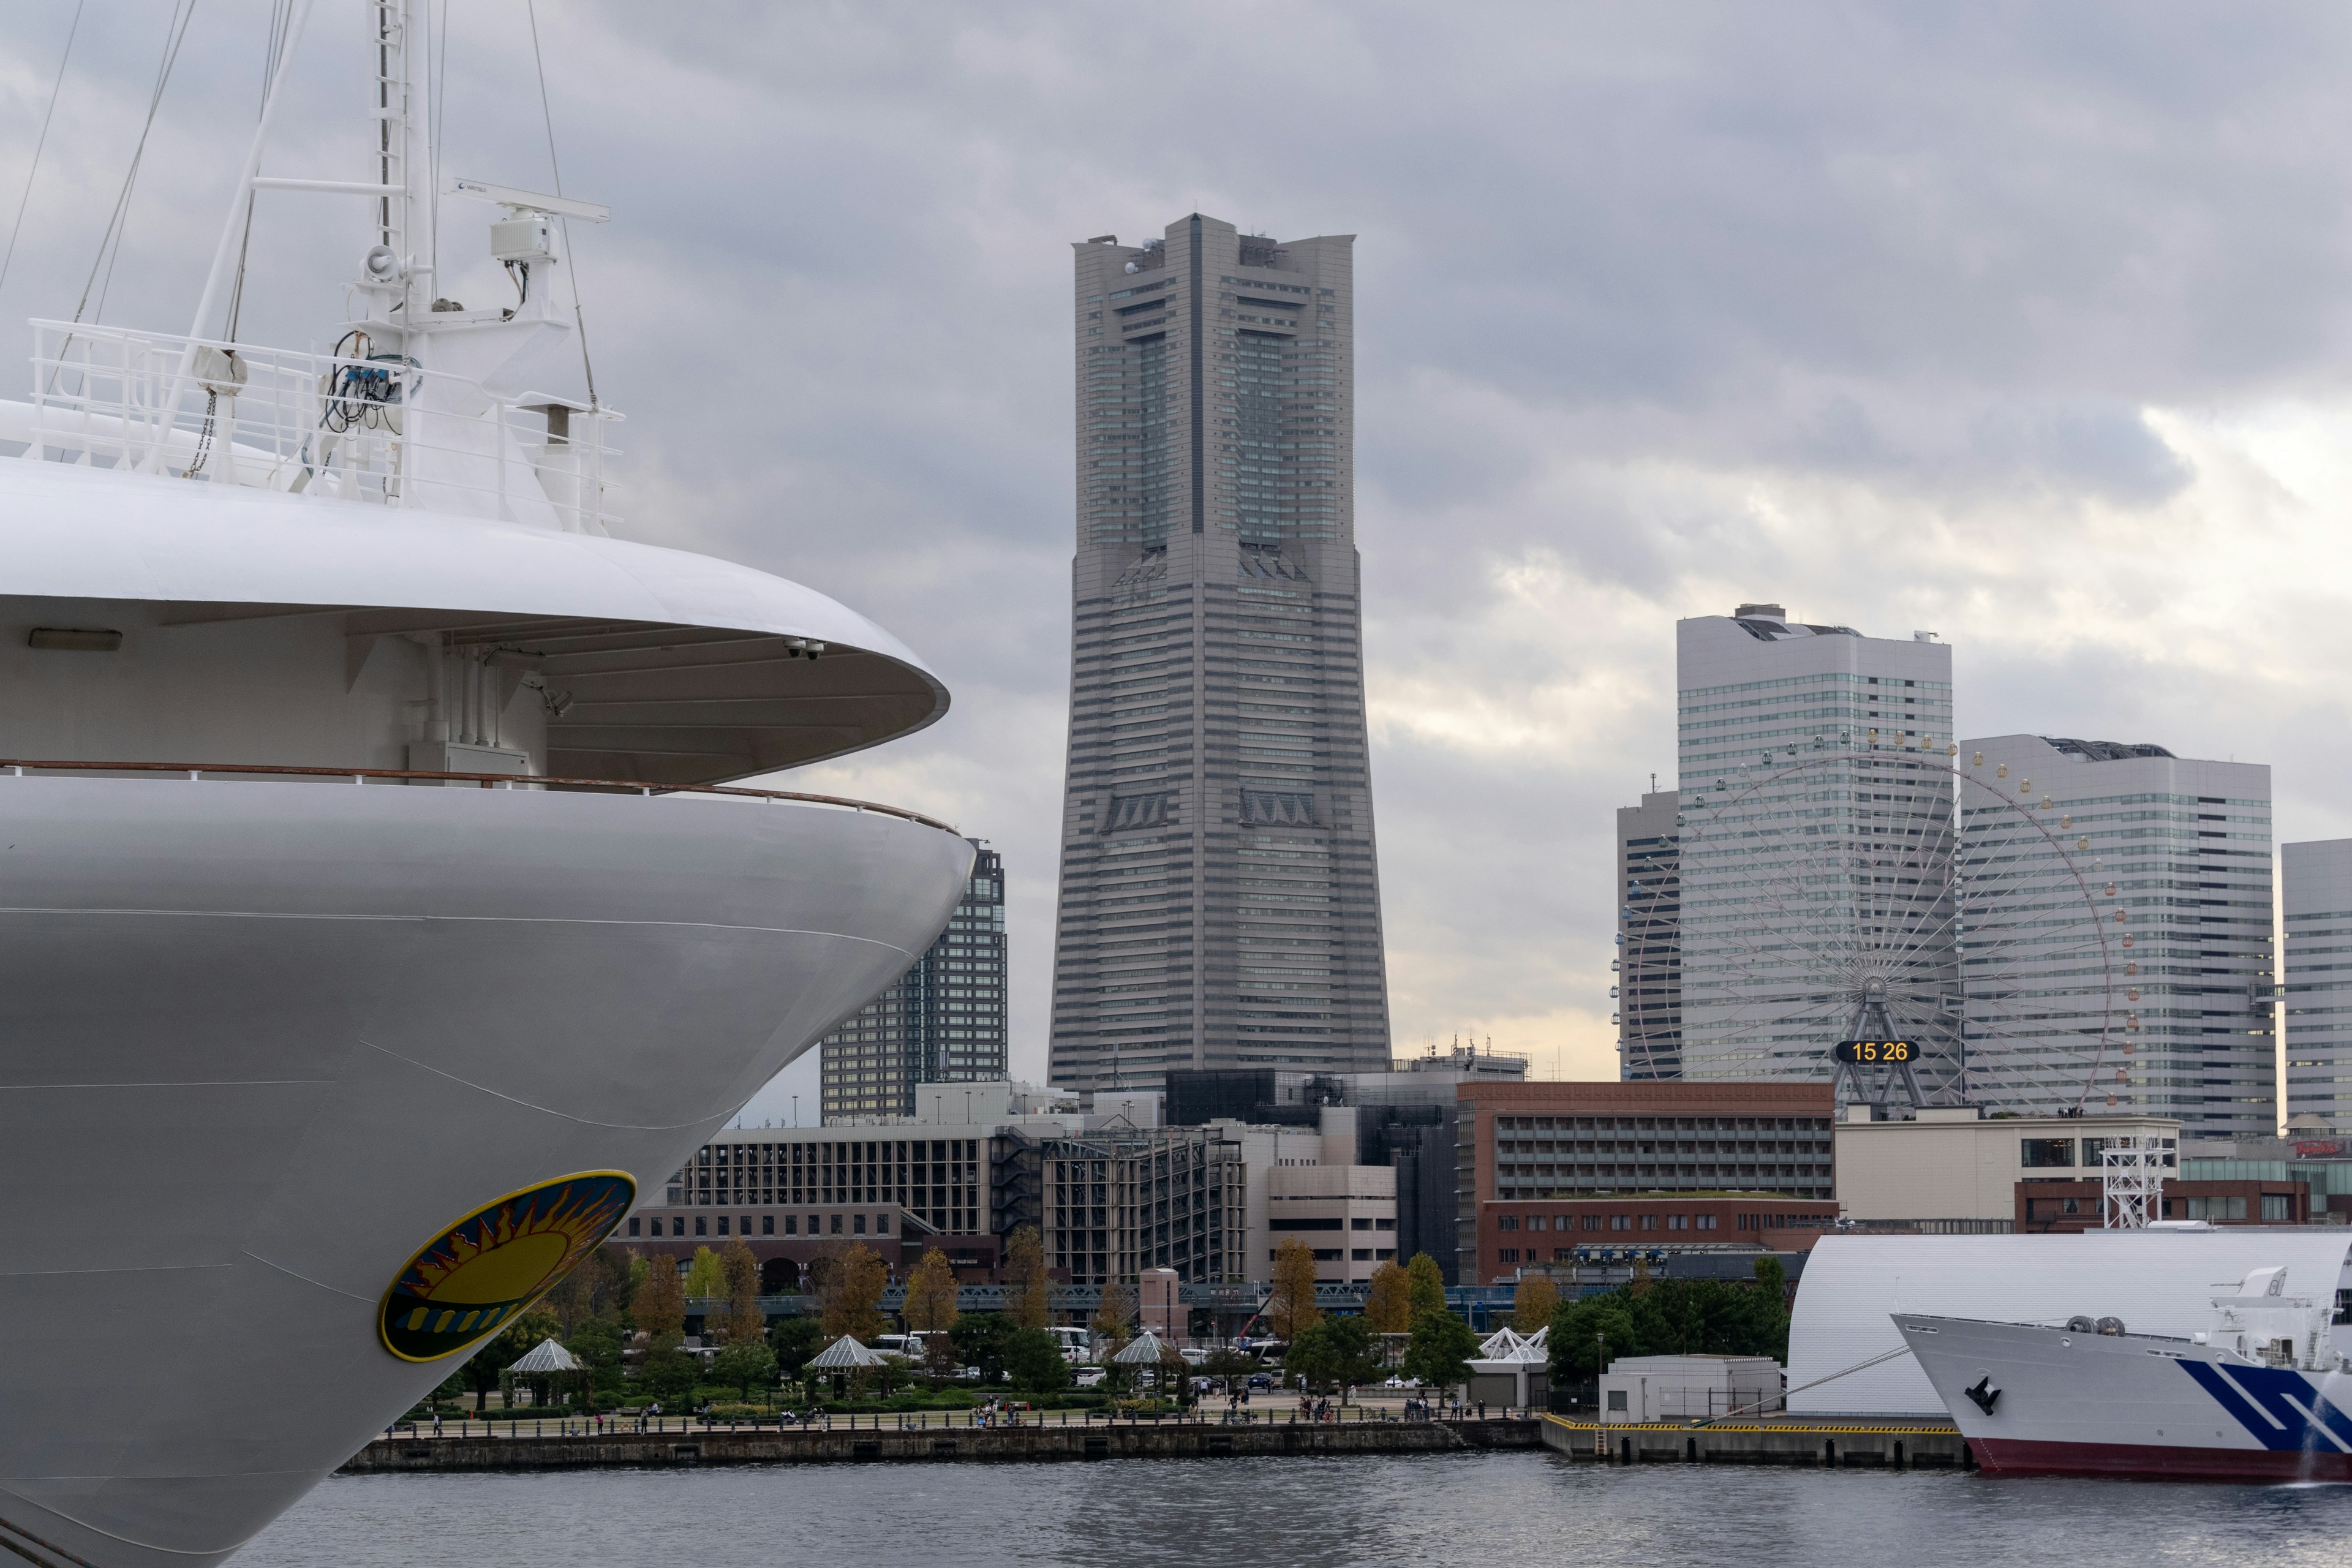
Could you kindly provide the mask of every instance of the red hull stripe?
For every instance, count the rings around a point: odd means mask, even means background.
[[[2299,1480],[2352,1481],[2352,1454],[2326,1451],[2311,1453],[2109,1444],[2084,1444],[1977,1437],[1969,1445],[1982,1470],[1990,1474],[2142,1476],[2272,1482]]]

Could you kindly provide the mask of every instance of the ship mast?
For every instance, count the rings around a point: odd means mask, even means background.
[[[369,0],[373,13],[374,102],[370,113],[377,127],[377,161],[382,193],[377,198],[377,247],[368,254],[366,287],[380,302],[383,325],[397,330],[405,328],[421,304],[429,310],[435,257],[429,104],[425,29],[416,23],[415,0]]]

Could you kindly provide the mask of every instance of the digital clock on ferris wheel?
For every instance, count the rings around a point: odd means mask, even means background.
[[[1915,1059],[1916,1048],[1911,1042],[1900,1040],[1850,1040],[1839,1042],[1834,1047],[1833,1057],[1838,1062],[1859,1065],[1909,1062]]]

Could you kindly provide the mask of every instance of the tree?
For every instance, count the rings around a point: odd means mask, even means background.
[[[1414,1254],[1407,1268],[1410,1313],[1415,1319],[1423,1311],[1446,1310],[1447,1306],[1443,1273],[1435,1260],[1427,1252]]]
[[[1020,1327],[1043,1330],[1051,1320],[1051,1281],[1039,1233],[1036,1226],[1024,1224],[1011,1232],[1006,1249],[1006,1273],[1013,1286],[1006,1309]]]
[[[1012,1373],[1015,1384],[1024,1391],[1037,1394],[1055,1392],[1067,1386],[1070,1379],[1069,1366],[1055,1338],[1040,1328],[1015,1327],[1005,1340],[1004,1367]]]
[[[831,1247],[810,1266],[821,1310],[824,1333],[829,1342],[847,1334],[863,1342],[878,1337],[884,1326],[878,1305],[887,1283],[887,1268],[879,1257],[859,1241],[844,1249]]]
[[[1379,1343],[1364,1317],[1330,1315],[1307,1328],[1293,1341],[1285,1360],[1286,1369],[1304,1378],[1311,1385],[1323,1389],[1374,1382],[1379,1373]]]
[[[644,1264],[629,1248],[607,1242],[583,1260],[547,1299],[548,1303],[563,1323],[567,1339],[583,1323],[598,1318],[616,1319],[627,1311],[636,1284],[643,1273]]]
[[[824,1338],[821,1324],[814,1318],[803,1314],[779,1318],[770,1330],[768,1342],[784,1377],[797,1379],[805,1364],[824,1347]]]
[[[777,1356],[762,1337],[740,1340],[731,1339],[714,1359],[712,1368],[715,1380],[737,1388],[741,1397],[748,1401],[753,1384],[765,1387],[772,1385],[778,1370]]]
[[[1113,1354],[1131,1339],[1130,1327],[1136,1317],[1135,1302],[1124,1281],[1114,1279],[1106,1281],[1102,1288],[1099,1304],[1090,1321],[1091,1333],[1110,1344]]]
[[[623,1391],[625,1335],[617,1319],[600,1317],[587,1320],[566,1339],[566,1348],[589,1365],[589,1383],[600,1403],[615,1403]]]
[[[727,1344],[758,1344],[764,1348],[766,1334],[765,1316],[760,1305],[760,1272],[758,1260],[748,1245],[738,1239],[725,1250],[720,1258],[729,1306],[724,1323],[724,1334]]]
[[[907,1329],[928,1335],[944,1334],[958,1319],[958,1284],[945,1253],[938,1247],[928,1248],[908,1280],[902,1314]]]
[[[950,1341],[964,1363],[976,1369],[983,1382],[994,1383],[1005,1370],[1010,1338],[1019,1326],[1008,1314],[1001,1312],[983,1312],[962,1315],[949,1332]]]
[[[1271,1289],[1265,1310],[1276,1338],[1293,1342],[1322,1316],[1315,1300],[1315,1262],[1311,1249],[1294,1237],[1284,1241],[1274,1260]]]
[[[667,1402],[692,1390],[697,1372],[694,1359],[683,1351],[685,1299],[677,1258],[667,1253],[654,1256],[635,1293],[631,1313],[646,1340],[637,1379],[646,1391]]]
[[[1447,1387],[1466,1383],[1470,1373],[1466,1362],[1478,1352],[1479,1340],[1466,1322],[1450,1310],[1422,1311],[1414,1321],[1402,1364],[1406,1374],[1430,1386]]]
[[[1514,1327],[1522,1335],[1530,1336],[1549,1325],[1559,1304],[1558,1291],[1547,1275],[1532,1275],[1520,1278],[1514,1294]]]
[[[1556,1308],[1549,1344],[1553,1383],[1561,1385],[1597,1377],[1603,1369],[1601,1336],[1605,1336],[1608,1358],[1643,1353],[1627,1292],[1618,1292],[1565,1302]]]
[[[1383,1334],[1400,1334],[1410,1331],[1412,1310],[1409,1278],[1405,1269],[1391,1260],[1380,1264],[1371,1276],[1363,1314],[1372,1331]]]
[[[726,1290],[724,1272],[717,1254],[706,1246],[698,1246],[692,1257],[685,1283],[684,1293],[690,1300],[724,1299]]]

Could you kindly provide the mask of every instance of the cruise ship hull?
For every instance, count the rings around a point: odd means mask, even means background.
[[[951,834],[888,816],[776,802],[341,783],[0,775],[0,1187],[10,1198],[10,1239],[0,1278],[0,1543],[37,1561],[201,1565],[232,1552],[462,1362],[394,1354],[381,1321],[396,1277],[429,1243],[499,1197],[580,1172],[659,1182],[779,1068],[902,971],[941,928],[969,871],[971,847]]]
[[[2352,1376],[2252,1363],[2231,1351],[2183,1339],[2095,1332],[1903,1313],[1895,1323],[1964,1435],[1979,1465],[1988,1473],[2091,1475],[2240,1481],[2352,1480]]]

